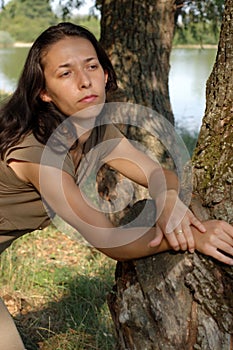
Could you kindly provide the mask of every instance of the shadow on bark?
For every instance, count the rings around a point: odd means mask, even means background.
[[[119,349],[140,350],[183,350],[228,350],[232,349],[233,310],[232,285],[233,273],[232,268],[226,266],[198,253],[193,254],[166,252],[145,258],[127,262],[118,262],[116,270],[116,283],[108,297],[108,303],[116,329],[119,343]],[[138,214],[138,206],[143,206],[143,200],[137,206],[136,211],[133,207],[130,215],[124,218],[124,224]]]

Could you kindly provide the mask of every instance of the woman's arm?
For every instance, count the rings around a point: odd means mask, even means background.
[[[40,166],[37,164],[22,162],[14,162],[10,164],[16,173],[23,181],[28,181],[34,185],[54,211],[77,230],[98,249],[110,257],[117,260],[126,260],[138,258],[173,249],[169,242],[162,234],[158,227],[144,228],[133,228],[127,229],[115,228],[107,218],[99,211],[88,203],[85,199],[77,186],[71,176],[57,169],[49,167],[43,167],[43,176],[40,176]],[[202,253],[213,257],[226,264],[233,265],[233,227],[229,224],[223,221],[212,220],[204,223],[207,230],[204,236],[196,227],[191,226],[197,250]],[[224,252],[229,255],[225,255]]]
[[[207,231],[204,235],[198,230],[193,226],[191,228],[194,236],[196,249],[199,252],[212,257],[219,261],[229,265],[233,265],[233,227],[228,223],[224,221],[218,220],[211,220],[204,222]],[[167,250],[171,249],[168,243],[164,243],[164,238],[160,245],[154,247],[153,240],[149,243],[150,248],[155,248],[155,250],[163,249]]]
[[[117,170],[125,176],[137,183],[146,187],[148,187],[151,197],[155,200],[157,211],[157,229],[163,232],[172,248],[176,250],[180,249],[184,250],[189,249],[192,253],[195,247],[193,235],[190,226],[193,225],[202,232],[205,232],[205,227],[182,202],[179,198],[178,194],[179,190],[179,182],[175,173],[163,168],[148,156],[134,147],[126,138],[123,138],[105,160],[107,164]]]
[[[215,220],[210,220],[205,222],[205,226],[207,230],[204,235],[193,226],[192,229],[195,241],[196,250],[206,255],[213,257],[219,261],[229,265],[233,265],[233,227],[229,224],[223,221]],[[117,260],[127,260],[152,255],[158,253],[173,250],[164,236],[160,244],[155,246],[153,242],[153,235],[155,234],[154,227],[142,237],[136,241],[122,247],[118,247],[113,249],[99,249],[105,254]]]
[[[24,181],[31,183],[38,191],[43,199],[45,204],[49,205],[56,214],[82,234],[92,245],[99,249],[106,248],[113,249],[113,258],[114,256],[114,249],[134,242],[143,237],[150,227],[139,227],[123,229],[114,227],[104,214],[88,201],[71,176],[67,173],[55,168],[27,162],[12,162],[10,165],[19,177]],[[155,237],[155,245],[159,245],[162,238],[162,234],[152,227],[152,231],[148,237],[147,242],[144,238],[144,244],[137,251],[129,253],[128,258],[132,257],[145,255],[147,250],[146,246],[153,237]]]
[[[37,164],[22,162],[12,162],[11,166],[18,176],[24,181],[28,181],[34,185],[38,191],[41,191],[45,199],[55,212],[76,229],[88,240],[102,252],[112,258],[118,260],[128,260],[146,256],[173,249],[167,240],[161,233],[157,226],[146,229],[135,228],[129,229],[114,228],[110,221],[101,212],[90,206],[88,202],[84,199],[77,186],[70,175],[59,170],[49,167],[43,167],[44,173],[40,178],[40,166]],[[212,220],[205,222],[206,232],[204,235],[195,227],[191,226],[197,251],[210,256],[226,264],[233,265],[233,227],[229,224],[223,221]]]
[[[118,261],[123,261],[140,258],[167,251],[172,249],[165,237],[162,236],[162,241],[158,235],[157,237],[156,227],[152,227],[141,237],[134,241],[130,243],[123,246],[116,247],[110,248],[105,248],[97,249],[106,255]],[[156,239],[156,243],[151,246],[151,242]]]
[[[178,191],[179,187],[178,179],[174,172],[162,168],[160,164],[156,162],[146,154],[142,152],[133,146],[126,138],[122,138],[122,139],[106,158],[104,160],[108,165],[115,169],[128,178],[137,183],[147,188],[149,184],[149,179],[153,172],[156,171],[156,180],[158,181],[153,193],[155,196],[160,193],[169,189],[173,189]]]

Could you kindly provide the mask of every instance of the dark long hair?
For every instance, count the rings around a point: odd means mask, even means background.
[[[52,133],[57,127],[61,123],[67,118],[53,103],[43,102],[40,97],[40,93],[45,87],[45,80],[43,70],[42,59],[52,45],[66,37],[75,36],[84,38],[90,41],[95,49],[100,63],[104,71],[108,73],[108,80],[106,86],[106,92],[117,89],[116,75],[112,65],[107,55],[93,34],[85,28],[68,22],[64,22],[50,27],[46,30],[36,39],[29,52],[21,75],[18,84],[17,88],[8,101],[3,106],[0,111],[0,153],[2,158],[9,147],[13,146],[21,141],[24,136],[31,132],[41,143],[45,144]]]

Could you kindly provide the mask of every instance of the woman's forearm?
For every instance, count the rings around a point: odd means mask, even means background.
[[[209,220],[204,223],[207,229],[204,233],[199,231],[195,226],[191,227],[195,241],[196,247],[199,252],[212,257],[224,263],[233,266],[233,227],[226,222],[218,220]],[[161,243],[156,246],[151,246],[150,243],[156,236],[156,228],[152,227],[148,232],[138,239],[133,242],[126,245],[113,248],[98,249],[111,258],[121,261],[139,258],[148,256],[162,252],[164,252],[172,249],[165,237],[162,237]]]
[[[171,248],[167,240],[163,237],[160,244],[154,247],[150,247],[150,243],[155,237],[156,233],[156,229],[157,228],[153,227],[147,231],[143,236],[136,240],[130,243],[123,246],[116,247],[110,248],[100,248],[98,249],[106,255],[116,260],[122,261],[144,257],[170,250]]]
[[[177,177],[175,173],[169,170],[158,168],[157,168],[152,171],[148,180],[148,188],[150,195],[154,200],[157,199],[160,194],[165,192],[169,190],[175,190],[177,193],[179,190],[179,182]]]

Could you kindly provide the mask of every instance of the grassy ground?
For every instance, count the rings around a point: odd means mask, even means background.
[[[50,350],[100,349],[102,350],[115,349],[116,347],[113,325],[106,301],[106,297],[114,282],[115,262],[92,248],[71,239],[51,226],[43,231],[36,231],[19,239],[3,253],[0,259],[0,294],[13,317],[23,339],[27,350],[33,350],[37,349]]]

